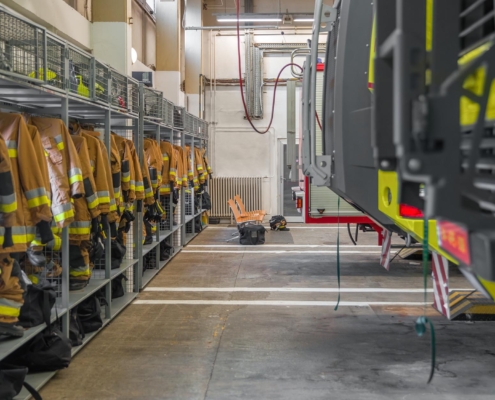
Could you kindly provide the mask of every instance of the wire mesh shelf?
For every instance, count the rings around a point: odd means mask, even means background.
[[[190,187],[189,189],[185,191],[185,211],[186,219],[188,218],[186,217],[191,217],[193,214],[193,199],[192,190]]]
[[[62,308],[62,252],[60,246],[59,236],[57,235],[58,240],[50,243],[46,246],[33,247],[31,250],[38,251],[41,253],[46,261],[44,265],[40,266],[32,264],[26,253],[23,254],[20,260],[20,266],[33,284],[46,284],[52,287],[55,291],[57,298],[56,303],[58,308]]]
[[[139,102],[139,83],[138,81],[131,78],[127,78],[128,86],[128,108],[130,112],[137,115],[139,112],[140,103]]]
[[[199,134],[199,128],[200,122],[199,118],[195,117],[193,117],[193,126],[192,133],[196,136],[200,135]]]
[[[208,124],[206,121],[202,120],[200,120],[199,123],[199,137],[201,137],[203,139],[207,139],[208,137]]]
[[[193,232],[193,226],[194,220],[191,221],[187,223],[186,224],[186,234],[192,234]]]
[[[44,47],[44,30],[27,21],[0,9],[0,69],[6,73],[33,80],[44,80],[44,72],[45,66],[43,53]]]
[[[91,99],[93,98],[93,83],[91,78],[92,74],[92,70],[94,67],[93,59],[90,55],[71,45],[68,46],[69,70],[69,92],[79,95],[79,96]],[[95,84],[95,91],[101,95],[106,89],[98,84]]]
[[[162,92],[156,91],[149,88],[144,88],[144,107],[145,117],[149,119],[156,120],[161,120],[162,118],[163,105],[162,102],[163,97]]]
[[[47,60],[46,58],[47,66],[47,84],[61,90],[66,90],[66,82],[65,78],[66,74],[66,47],[65,43],[47,32]]]
[[[171,196],[170,194],[168,195],[160,195],[160,203],[162,208],[165,212],[166,214],[166,218],[162,219],[159,226],[160,231],[169,231],[173,230],[171,224],[173,219],[173,215],[171,212]]]
[[[96,100],[99,100],[105,103],[108,103],[109,84],[110,72],[108,67],[104,64],[96,60],[95,59],[94,67],[95,73],[95,86],[101,89],[95,91]]]
[[[143,275],[146,270],[153,269],[158,269],[158,266],[156,260],[156,254],[157,248],[155,247],[144,256],[143,265]]]
[[[91,259],[90,262],[90,267],[92,271],[91,275],[91,279],[105,279],[105,253],[101,254],[100,253],[100,257]],[[101,245],[105,248],[105,252],[107,251],[106,244],[102,240]]]
[[[185,112],[184,119],[184,124],[183,129],[184,127],[184,132],[193,134],[193,115],[188,112]]]
[[[129,109],[128,108],[128,86],[127,77],[119,73],[114,69],[110,69],[111,84],[110,99],[110,104],[115,107],[125,110]]]
[[[184,120],[186,112],[184,107],[174,106],[174,127],[178,129],[183,129],[184,127]]]
[[[164,98],[163,101],[163,123],[169,127],[173,127],[174,125],[174,104],[170,101]]]

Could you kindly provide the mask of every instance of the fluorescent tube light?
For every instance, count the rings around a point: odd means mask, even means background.
[[[299,18],[301,19],[296,18],[295,20],[294,18],[294,22],[314,22],[314,19],[313,18],[309,19],[308,17],[308,19],[304,18]]]
[[[280,18],[261,18],[257,19],[253,18],[240,18],[239,21],[242,22],[280,22],[283,20]],[[237,22],[237,18],[217,18],[218,23],[219,22]]]

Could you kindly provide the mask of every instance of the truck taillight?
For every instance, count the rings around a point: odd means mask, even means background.
[[[405,204],[400,204],[400,208],[399,210],[400,214],[402,217],[411,218],[420,218],[424,217],[423,211],[419,209],[413,206],[412,206]]]
[[[296,204],[296,208],[301,209],[303,206],[303,199],[299,197],[300,198],[297,198]]]

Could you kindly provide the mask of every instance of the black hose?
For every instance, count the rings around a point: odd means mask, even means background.
[[[350,228],[350,224],[347,224],[347,228],[349,236],[352,242],[356,247],[357,245],[357,244],[352,235]]]

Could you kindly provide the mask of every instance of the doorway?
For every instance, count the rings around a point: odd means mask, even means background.
[[[299,169],[293,170],[288,164],[288,149],[287,140],[280,140],[279,157],[280,162],[279,169],[279,209],[288,222],[303,222],[303,217],[302,210],[297,210],[297,203],[294,197],[294,192],[293,188],[297,188],[300,186],[299,179]],[[296,143],[296,163],[299,167],[299,145],[297,140]]]

